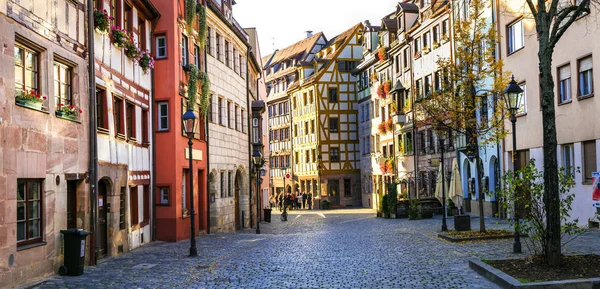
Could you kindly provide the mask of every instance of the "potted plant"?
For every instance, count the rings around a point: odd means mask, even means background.
[[[393,122],[392,118],[390,118],[385,122],[386,124],[386,129],[388,132],[392,132],[393,130]]]
[[[129,34],[125,29],[122,29],[118,26],[113,26],[111,29],[111,41],[115,47],[120,48],[125,48],[130,39]]]
[[[416,51],[413,56],[414,56],[415,59],[417,59],[421,57],[421,51]]]
[[[386,81],[383,85],[383,90],[384,96],[390,95],[389,94],[390,92],[392,87],[392,83],[391,80]]]
[[[378,131],[382,134],[386,134],[387,132],[387,126],[385,122],[383,122],[378,125]]]
[[[424,46],[422,50],[423,50],[423,52],[425,55],[429,53],[430,51],[429,46],[425,45],[427,46]]]
[[[383,61],[387,60],[387,55],[386,50],[384,46],[381,46],[378,51],[377,54],[379,61]]]
[[[409,221],[410,220],[417,220],[422,218],[421,215],[421,213],[419,209],[419,200],[417,199],[413,199],[409,201],[408,214]]]
[[[389,201],[389,197],[386,193],[386,195],[383,195],[382,200],[382,209],[384,216],[384,218],[390,218],[390,214],[389,209],[390,208]]]
[[[101,11],[94,9],[94,27],[97,32],[101,34],[105,34],[109,32],[110,28],[110,22],[113,18],[109,16],[108,15],[106,10]]]
[[[443,43],[447,42],[449,40],[449,36],[447,34],[443,34],[442,38],[441,39]]]
[[[135,62],[137,61],[140,55],[140,51],[137,46],[133,39],[133,36],[129,35],[129,40],[125,42],[124,47],[124,51],[126,56],[131,60]]]
[[[439,48],[440,44],[438,43],[440,42],[434,41],[432,44],[433,49],[435,49]]]
[[[24,88],[16,92],[15,96],[15,100],[18,105],[24,106],[36,109],[41,110],[43,102],[46,100],[46,96],[43,96],[39,93],[37,93],[33,90],[28,90]]]
[[[80,116],[83,112],[82,110],[78,108],[73,105],[66,106],[62,104],[57,105],[60,107],[56,110],[55,114],[58,118],[59,117],[71,120],[77,120],[78,118],[78,113]]]
[[[385,99],[386,95],[384,88],[384,83],[380,83],[377,89],[377,93],[378,97],[383,99],[384,97]]]
[[[154,59],[150,54],[151,53],[147,50],[145,51],[141,51],[139,55],[138,63],[142,69],[143,73],[147,74],[149,69],[153,69],[155,60]]]

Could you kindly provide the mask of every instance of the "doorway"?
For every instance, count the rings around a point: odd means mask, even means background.
[[[77,181],[73,180],[69,180],[67,183],[67,229],[73,229],[77,228]]]
[[[98,238],[97,237],[98,243],[97,245],[98,249],[98,254],[97,258],[99,259],[103,258],[107,256],[107,218],[108,208],[107,204],[108,198],[107,200],[108,185],[106,180],[100,180],[98,183],[98,226],[97,230]]]
[[[242,221],[239,219],[241,219],[240,214],[240,204],[241,186],[242,182],[241,178],[241,174],[238,170],[236,173],[234,187],[234,202],[235,206],[234,206],[235,228],[236,230],[240,230],[241,228]]]

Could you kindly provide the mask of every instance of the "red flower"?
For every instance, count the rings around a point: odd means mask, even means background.
[[[35,91],[34,90],[30,90],[31,95],[32,94],[35,94]]]
[[[61,102],[61,104],[59,104],[59,107],[63,107],[64,106]]]
[[[81,115],[83,111],[80,109],[79,108],[79,112]]]
[[[45,96],[43,96],[43,100],[46,100],[48,98]]]
[[[70,104],[69,109],[73,110],[71,109],[74,109],[74,107],[75,106],[71,105]]]

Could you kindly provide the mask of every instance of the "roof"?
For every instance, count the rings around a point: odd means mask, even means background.
[[[325,49],[338,43],[342,43],[346,42],[347,38],[353,35],[357,28],[362,25],[362,23],[358,23],[349,29],[336,36],[329,41],[327,43],[323,48],[322,50],[326,50]],[[323,59],[331,59],[338,53],[329,53],[324,57],[320,58]]]
[[[275,51],[271,60],[268,64],[265,64],[265,67],[271,66],[276,63],[277,63],[293,58],[297,60],[303,60],[310,52],[319,39],[325,35],[321,32],[320,32],[293,44],[283,49]]]
[[[396,31],[398,27],[396,19],[393,19],[385,18],[383,19],[382,20],[382,27],[386,26],[384,27],[389,31]]]
[[[419,8],[416,4],[407,2],[402,2],[397,4],[397,12],[400,12],[400,10],[404,12],[417,13],[419,12]]]

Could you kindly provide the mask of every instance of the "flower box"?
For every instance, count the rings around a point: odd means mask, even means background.
[[[42,108],[43,103],[37,101],[24,99],[22,98],[16,98],[16,104],[20,105],[21,106],[32,108],[34,109],[41,110]]]
[[[106,10],[101,11],[94,9],[94,28],[98,33],[102,34],[106,34],[109,32],[110,28],[110,21],[114,19],[113,18],[109,16]]]
[[[42,96],[41,94],[37,93],[33,90],[28,91],[27,89],[23,88],[22,90],[18,90],[15,95],[15,102],[17,105],[27,107],[38,110],[42,110],[43,103],[46,99],[46,96]]]
[[[55,115],[60,118],[61,118],[74,121],[79,121],[79,117],[83,112],[82,110],[72,105],[66,106],[62,104],[58,104],[59,108],[55,111]]]

